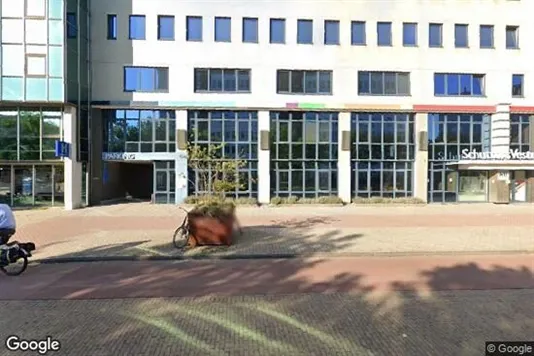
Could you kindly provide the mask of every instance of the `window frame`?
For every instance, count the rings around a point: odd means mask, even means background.
[[[463,49],[467,49],[470,47],[469,38],[469,25],[467,24],[454,24],[454,44],[455,48]],[[459,40],[460,38],[456,36],[458,35],[457,30],[461,30],[459,29],[465,29],[465,46],[461,46],[459,43]]]
[[[428,44],[429,48],[443,48],[443,24],[441,23],[429,23],[428,32],[429,39]],[[432,44],[432,29],[434,28],[439,30],[439,44],[436,45]]]
[[[367,46],[366,23],[365,21],[358,21],[354,20],[356,21],[351,21],[351,45],[354,46]],[[362,37],[363,41],[361,43],[357,42],[355,42],[355,27],[359,28],[357,27],[361,25],[361,29],[363,29]]]
[[[77,13],[75,12],[68,12],[67,11],[65,20],[66,30],[66,35],[67,39],[76,39],[78,35],[78,22]],[[74,18],[74,23],[70,20]]]
[[[494,27],[494,25],[485,25],[481,24],[479,28],[479,48],[484,49],[494,49],[495,47]],[[491,30],[491,34],[490,32],[491,38],[491,45],[489,46],[484,46],[482,42],[483,38],[482,33],[483,33],[483,29],[487,29]]]
[[[286,30],[286,19],[282,18],[270,18],[269,25],[269,43],[272,44],[286,44],[287,31]],[[273,28],[275,24],[278,24],[282,26],[283,31],[283,35],[281,40],[274,40],[274,37]]]
[[[242,43],[259,43],[259,19],[255,17],[243,17],[242,20]],[[252,21],[255,26],[255,40],[246,40],[246,28],[245,24],[249,21],[251,21],[252,25]]]
[[[525,96],[525,91],[524,93],[525,87],[524,83],[525,75],[523,74],[512,74],[512,97],[515,98],[524,98]],[[517,78],[515,77],[520,78],[520,94],[514,94],[514,79]]]
[[[117,40],[118,34],[118,18],[117,14],[107,14],[107,40]]]
[[[157,30],[157,37],[158,41],[175,41],[176,34],[175,33],[175,16],[173,15],[158,15],[157,18],[157,25],[158,23]],[[172,36],[162,38],[162,20],[167,20],[172,21]]]
[[[358,71],[358,95],[367,96],[400,96],[407,97],[411,96],[411,72],[381,71]],[[372,93],[372,74],[380,74],[382,77],[382,93]],[[395,81],[396,93],[392,94],[386,93],[386,74],[395,74]],[[408,93],[399,93],[399,77],[402,75],[406,75],[408,80]],[[360,81],[364,75],[368,75],[368,84],[369,92],[363,92],[360,85]]]
[[[393,26],[392,22],[385,21],[378,21],[377,24],[376,28],[377,34],[377,46],[380,47],[392,47],[393,45]],[[381,26],[388,26],[389,30],[388,37],[389,37],[388,42],[387,44],[382,44],[381,42],[380,29]]]
[[[231,43],[232,41],[232,21],[231,17],[225,16],[215,16],[214,19],[214,42],[219,43]],[[218,36],[218,34],[220,30],[218,32],[218,22],[220,26],[221,25],[228,25],[228,32],[227,37],[221,38],[223,37]]]
[[[313,20],[311,19],[297,19],[297,34],[296,43],[298,44],[309,45],[313,45],[314,43],[314,31]],[[302,39],[300,35],[304,36],[308,35],[305,32],[301,33],[301,25],[306,25],[306,30],[308,29],[307,26],[309,26],[310,34],[309,33],[310,39],[305,39],[307,38]]]
[[[251,68],[206,68],[200,67],[198,68],[194,68],[194,81],[193,85],[195,93],[203,94],[204,93],[211,94],[209,93],[218,94],[250,94],[252,85]],[[212,71],[221,71],[221,90],[212,90],[210,87],[211,79],[211,75]],[[225,90],[225,71],[234,71],[235,81],[235,90],[231,91]],[[197,76],[201,71],[206,73],[207,85],[207,89],[198,89]],[[248,72],[248,89],[244,90],[239,89],[239,83],[240,73]]]
[[[158,67],[142,66],[124,65],[123,68],[123,92],[130,93],[168,93],[170,85],[169,76],[169,67]],[[154,90],[145,90],[141,89],[127,90],[127,78],[126,73],[127,69],[135,69],[139,70],[148,69],[155,71],[161,70],[165,72],[167,77],[167,89],[157,89],[157,76],[155,73],[153,77],[154,85]],[[141,72],[137,73],[137,77],[136,83],[138,84],[142,81],[140,80]]]
[[[418,32],[418,23],[414,22],[403,22],[403,47],[418,47],[419,45]],[[413,27],[414,33],[414,43],[407,43],[406,38],[406,31],[408,26]]]
[[[507,25],[505,28],[505,45],[506,49],[510,49],[515,50],[520,49],[520,45],[519,40],[520,40],[519,35],[519,26],[513,25]],[[514,38],[515,44],[512,46],[509,45],[508,38],[508,33],[510,30],[513,31]]]
[[[141,40],[146,40],[146,15],[132,14],[130,15],[129,16],[129,21],[128,25],[129,29],[128,39],[132,41]],[[138,36],[133,36],[132,26],[133,26],[132,20],[141,20],[143,21],[143,25],[144,27],[142,36],[136,37]]]
[[[320,95],[322,96],[333,95],[333,70],[312,70],[290,69],[277,69],[276,74],[276,93],[284,95]],[[316,92],[306,92],[306,78],[315,73],[316,77]],[[294,92],[292,88],[293,86],[293,76],[298,74],[302,74],[302,92]],[[321,91],[321,75],[326,73],[330,74],[329,75],[329,92]],[[287,73],[288,91],[280,90],[281,75]]]
[[[30,53],[26,53],[25,56],[25,65],[24,72],[26,77],[29,78],[46,78],[48,75],[48,70],[47,55],[45,54]],[[44,74],[30,74],[28,71],[28,59],[31,58],[42,58],[44,61]]]
[[[454,73],[434,72],[434,96],[437,97],[486,97],[486,74],[476,73]],[[461,87],[462,83],[461,77],[465,75],[472,77],[470,81],[471,83],[471,95],[462,95]],[[449,76],[457,76],[458,86],[458,94],[448,94],[448,84]],[[436,94],[436,76],[440,76],[438,75],[443,75],[444,85],[444,94]],[[480,81],[481,94],[473,94],[473,90],[475,81],[473,80],[479,77]]]
[[[186,25],[185,37],[186,35],[186,42],[203,42],[203,16],[192,15],[190,16],[186,16],[185,27]],[[192,31],[190,29],[190,25],[194,24],[191,22],[195,22],[197,21],[201,22],[200,23],[200,34],[194,38],[191,35]]]
[[[338,20],[324,20],[324,36],[323,41],[324,45],[331,46],[336,46],[340,45],[341,40],[340,37],[340,21]],[[333,41],[328,41],[328,32],[327,30],[329,26],[327,25],[331,25],[334,26],[335,30],[335,40]]]

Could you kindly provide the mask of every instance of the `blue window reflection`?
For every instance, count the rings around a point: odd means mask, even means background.
[[[258,19],[256,18],[244,18],[243,21],[243,34],[242,41],[246,43],[258,43]]]
[[[446,94],[445,89],[445,75],[443,74],[434,74],[434,91],[435,95],[444,95]]]
[[[468,25],[462,24],[456,24],[455,27],[455,47],[458,48],[467,48],[468,46]]]
[[[113,14],[109,14],[107,17],[107,39],[110,40],[116,40],[117,38],[117,15]]]
[[[313,21],[311,20],[298,20],[297,23],[297,43],[300,44],[312,44],[313,42]]]
[[[147,92],[168,91],[168,68],[138,67],[124,67],[124,91],[129,92]]]
[[[77,37],[77,18],[76,13],[70,12],[67,13],[66,22],[66,30],[67,38],[73,39]]]
[[[417,24],[415,23],[404,23],[403,26],[403,45],[406,46],[416,46],[417,44]]]
[[[494,26],[490,25],[481,25],[480,28],[480,48],[493,48],[494,46],[493,42],[494,40]]]
[[[447,95],[458,95],[460,91],[459,90],[459,75],[448,75],[447,78]]]
[[[129,20],[129,39],[134,40],[145,40],[146,34],[146,19],[144,15],[130,15]]]
[[[285,19],[271,19],[270,22],[270,43],[277,44],[284,44],[285,42]]]
[[[175,21],[174,16],[158,16],[158,39],[161,40],[174,40],[175,36]]]
[[[378,37],[377,38],[378,46],[391,46],[392,44],[392,26],[391,22],[378,22],[377,25],[377,33]]]
[[[231,42],[231,19],[228,17],[215,17],[215,39],[214,37],[215,42]]]
[[[339,21],[330,20],[326,20],[325,23],[324,43],[327,45],[337,45],[340,43],[339,36]]]
[[[433,23],[429,25],[429,47],[442,47],[442,24],[439,24]]]
[[[365,45],[366,43],[366,31],[365,22],[361,21],[352,21],[351,24],[351,44],[354,45]]]
[[[187,16],[186,19],[186,40],[189,41],[202,41],[203,36],[202,25],[202,17],[198,16]]]
[[[515,97],[522,97],[523,95],[523,87],[524,75],[517,74],[513,74],[515,75],[512,75],[512,96]]]
[[[479,96],[484,95],[484,75],[475,74],[435,73],[434,76],[434,95],[469,96]]]

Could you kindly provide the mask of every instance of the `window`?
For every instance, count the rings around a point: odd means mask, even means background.
[[[429,25],[429,47],[437,48],[438,47],[442,47],[442,24],[432,23],[430,24]]]
[[[450,96],[483,96],[485,91],[484,84],[485,75],[481,74],[469,74],[447,73],[434,73],[434,92],[435,96],[445,95]]]
[[[468,46],[468,25],[462,24],[456,24],[455,27],[455,47],[458,48],[467,48]]]
[[[410,197],[413,193],[413,175],[415,155],[415,144],[414,115],[403,113],[351,113],[351,121],[352,143],[351,147],[352,175],[351,183],[354,195],[363,198],[380,197],[391,198]]]
[[[77,17],[75,13],[69,12],[67,14],[66,20],[67,32],[67,38],[73,39],[77,37]]]
[[[480,28],[480,48],[494,48],[494,26],[492,25],[481,25]]]
[[[337,195],[338,133],[338,114],[331,112],[282,112],[270,112],[271,132],[271,190],[274,196],[285,197],[291,196],[305,198],[313,198],[321,196]]]
[[[520,152],[528,152],[534,150],[534,142],[531,141],[534,136],[531,130],[534,130],[534,121],[531,115],[512,114],[510,117],[510,149],[515,151],[516,149]]]
[[[377,25],[377,40],[378,46],[392,46],[392,26],[391,22],[378,22]]]
[[[175,39],[175,20],[174,16],[173,16],[162,15],[158,16],[158,40],[167,40],[171,41]]]
[[[46,77],[46,71],[47,63],[45,54],[26,54],[26,75],[29,77]]]
[[[26,0],[26,16],[28,17],[39,18],[45,18],[46,14],[46,9],[45,0]]]
[[[195,68],[194,72],[195,78],[194,87],[196,92],[208,92],[212,93],[229,92],[227,93],[236,92],[250,92],[250,79],[251,73],[250,69],[228,69],[206,68]]]
[[[258,19],[256,18],[243,18],[243,28],[242,41],[246,43],[258,43]]]
[[[225,196],[234,198],[257,197],[258,185],[257,167],[258,163],[258,112],[246,111],[218,111],[188,110],[189,142],[194,146],[208,150],[212,147],[223,146],[215,154],[217,162],[191,162],[188,177],[190,182],[188,191],[195,195],[204,195],[213,193],[212,179],[208,178],[214,174],[213,167],[223,161],[234,161],[238,160],[243,163],[238,169],[235,183],[235,190],[225,192]]]
[[[124,67],[124,92],[166,92],[169,88],[168,68],[160,67],[135,67]]]
[[[339,45],[340,43],[339,25],[339,21],[333,20],[325,20],[324,25],[325,25],[324,32],[324,44],[327,45]]]
[[[215,17],[215,39],[214,37],[215,42],[231,42],[231,18],[227,17]]]
[[[117,19],[117,15],[113,14],[108,14],[107,17],[107,39],[110,40],[116,40],[117,38],[117,24],[118,26]]]
[[[513,74],[512,77],[512,96],[515,97],[523,97],[524,95],[524,75],[520,74]]]
[[[277,44],[284,44],[285,42],[285,19],[271,19],[270,22],[270,43]]]
[[[413,46],[417,46],[418,39],[417,35],[417,31],[418,27],[416,23],[404,23],[403,26],[403,45],[406,47]]]
[[[198,16],[187,16],[186,19],[186,40],[189,41],[202,41],[203,36],[202,25],[202,17]]]
[[[351,24],[351,44],[354,45],[365,45],[366,43],[366,31],[365,22],[361,21],[352,21]]]
[[[277,70],[277,93],[282,94],[321,94],[332,95],[332,71],[299,70]]]
[[[300,44],[312,44],[313,42],[313,21],[311,20],[298,20],[297,23],[297,43]]]
[[[406,96],[410,95],[410,73],[402,72],[378,72],[360,71],[358,74],[358,94],[363,95],[401,95]]]
[[[519,47],[519,27],[515,26],[506,26],[506,48],[509,49],[518,49]]]
[[[130,15],[129,18],[129,39],[132,40],[145,40],[146,34],[146,19],[144,15]]]

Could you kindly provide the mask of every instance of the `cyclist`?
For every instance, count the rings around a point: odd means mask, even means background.
[[[8,205],[4,204],[0,204],[0,245],[4,245],[8,243],[9,239],[15,234],[16,230],[16,223],[14,215],[11,209]]]

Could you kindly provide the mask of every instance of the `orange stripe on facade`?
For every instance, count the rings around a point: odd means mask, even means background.
[[[530,106],[510,106],[510,112],[513,113],[534,113],[534,107]]]
[[[497,107],[493,106],[481,106],[459,105],[414,105],[413,110],[417,112],[440,112],[463,113],[495,113]]]

